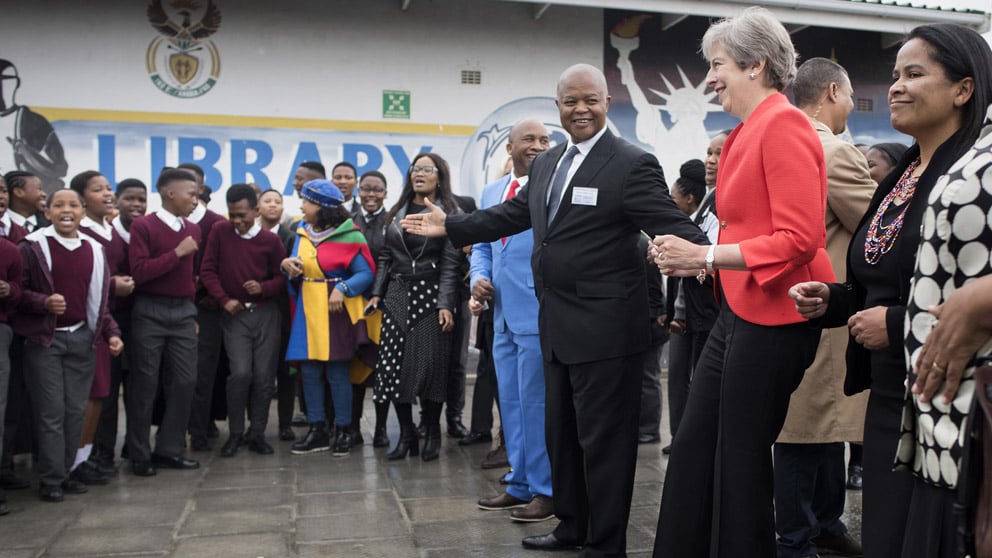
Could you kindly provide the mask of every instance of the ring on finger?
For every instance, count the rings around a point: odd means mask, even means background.
[[[942,376],[946,373],[946,369],[942,366],[936,363],[936,361],[931,364],[931,369],[941,376]]]

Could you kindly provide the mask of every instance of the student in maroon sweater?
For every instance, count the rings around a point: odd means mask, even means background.
[[[9,315],[15,308],[21,297],[22,263],[17,248],[5,238],[0,238],[0,441],[4,437],[4,420],[11,369],[10,350],[13,338],[13,333],[9,323]],[[4,492],[0,487],[0,516],[9,513]],[[6,190],[0,177],[0,204],[6,205]],[[2,444],[0,444],[0,452],[2,452]]]
[[[19,245],[23,266],[22,296],[13,321],[14,330],[26,338],[24,350],[25,377],[34,408],[38,440],[38,465],[41,499],[50,502],[62,501],[64,493],[78,494],[87,492],[86,485],[67,473],[74,463],[82,429],[83,417],[96,366],[95,349],[103,341],[112,355],[119,354],[123,347],[119,330],[108,310],[110,272],[99,244],[78,233],[78,226],[84,215],[83,199],[74,190],[59,190],[52,194],[47,215],[53,224],[29,234]]]
[[[208,437],[216,437],[216,428],[213,422],[211,409],[214,398],[213,394],[222,348],[221,318],[222,310],[216,299],[209,294],[202,284],[198,281],[195,299],[197,309],[198,338],[197,353],[197,383],[191,409],[188,428],[191,439],[191,449],[195,451],[210,451]],[[206,248],[214,225],[225,221],[224,217],[206,208],[204,204],[198,203],[188,218],[200,227],[202,237],[200,245]],[[197,181],[198,196],[209,190],[204,181],[205,177],[203,169],[198,164],[186,162],[176,167],[191,173]],[[195,274],[199,277],[199,269],[204,254],[202,250],[195,255]]]
[[[184,458],[185,435],[196,378],[196,367],[191,358],[197,351],[194,267],[194,257],[200,244],[200,228],[186,218],[196,204],[196,182],[186,170],[166,169],[159,176],[157,186],[163,206],[154,214],[137,219],[132,223],[129,255],[131,270],[136,286],[132,311],[132,344],[142,349],[131,354],[130,378],[126,387],[127,443],[133,473],[139,476],[156,475],[156,468],[197,469],[199,462]],[[172,376],[163,382],[165,389],[165,412],[158,430],[155,452],[151,450],[149,437],[154,401],[159,381],[160,368]]]
[[[117,469],[114,459],[118,430],[119,396],[126,369],[123,365],[131,351],[128,351],[111,360],[109,394],[103,405],[89,461],[95,465],[99,471],[105,474],[115,473]],[[114,275],[131,277],[128,255],[131,223],[144,215],[147,207],[147,186],[139,180],[130,178],[118,183],[116,193],[118,214],[111,222],[113,237],[107,252],[121,255],[116,268],[111,265],[111,271]],[[133,304],[133,296],[119,297],[112,299],[112,315],[120,327],[125,345],[131,345],[131,308]]]
[[[25,480],[17,478],[13,472],[13,455],[18,421],[24,423],[20,418],[30,416],[30,409],[26,408],[26,390],[24,383],[21,362],[21,349],[24,340],[16,336],[5,348],[0,347],[0,358],[7,357],[9,367],[4,386],[0,388],[0,399],[8,403],[0,414],[0,423],[6,423],[6,434],[0,437],[0,490],[7,489],[26,488],[30,484]],[[9,192],[4,177],[0,175],[0,239],[4,239],[13,244],[16,253],[16,244],[28,234],[25,228],[13,222],[8,212],[10,200]],[[0,258],[0,262],[7,262],[7,257]],[[20,266],[19,253],[15,259]],[[0,433],[5,426],[0,425]],[[18,284],[20,281],[20,274],[18,274]]]
[[[78,193],[84,201],[85,215],[79,226],[79,232],[97,243],[102,249],[111,274],[111,308],[115,307],[118,301],[128,298],[134,289],[133,279],[129,275],[120,273],[121,262],[125,259],[124,245],[114,242],[115,232],[109,221],[115,205],[115,196],[107,178],[97,171],[90,170],[78,174],[71,179],[70,188]],[[110,396],[111,372],[111,356],[105,343],[97,343],[96,348],[96,368],[84,419],[79,453],[76,459],[77,465],[72,471],[73,478],[89,485],[107,484],[110,480],[99,468],[96,463],[89,460],[105,400]]]
[[[286,253],[279,237],[255,223],[258,212],[256,194],[248,184],[235,184],[228,189],[227,198],[229,222],[220,222],[213,227],[201,267],[201,282],[222,307],[224,312],[221,322],[223,341],[230,365],[230,373],[226,382],[226,395],[230,436],[219,453],[223,457],[233,457],[243,441],[256,453],[270,454],[274,451],[264,438],[273,391],[274,376],[279,356],[280,320],[276,299],[285,288],[285,278],[278,268]],[[245,408],[250,414],[251,430],[245,435]]]

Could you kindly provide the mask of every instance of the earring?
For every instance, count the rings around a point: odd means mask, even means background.
[[[748,74],[748,77],[752,80],[756,79],[757,75],[757,74],[753,71]]]

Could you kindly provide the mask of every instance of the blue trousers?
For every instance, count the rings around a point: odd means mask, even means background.
[[[545,436],[545,383],[543,359],[538,334],[519,335],[506,330],[494,334],[493,355],[496,371],[501,418],[508,460],[513,471],[507,476],[508,485],[506,493],[523,500],[529,500],[538,495],[552,497],[551,470]]]
[[[330,389],[334,407],[334,423],[339,426],[348,426],[351,422],[352,390],[349,375],[349,361],[343,361],[327,362],[323,361],[303,361],[301,367],[303,392],[307,407],[307,418],[310,425],[326,421],[325,410],[324,380],[325,376]]]

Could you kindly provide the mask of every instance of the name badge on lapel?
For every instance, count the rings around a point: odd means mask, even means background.
[[[571,203],[573,205],[596,206],[598,197],[598,188],[578,187],[573,188],[573,193]]]

